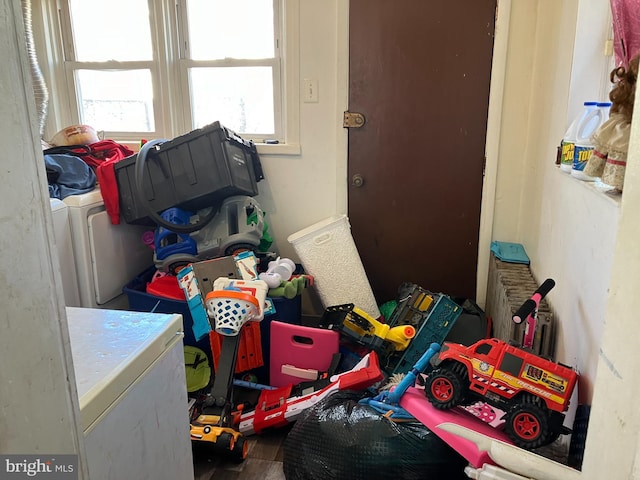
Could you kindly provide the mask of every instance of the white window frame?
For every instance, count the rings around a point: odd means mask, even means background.
[[[188,21],[186,13],[188,0],[176,0],[177,9],[178,40],[178,56],[177,65],[179,73],[182,92],[191,92],[189,82],[189,70],[193,68],[210,67],[243,67],[252,66],[271,67],[272,73],[274,108],[274,135],[251,135],[252,140],[260,142],[266,139],[283,139],[283,124],[281,102],[282,102],[281,89],[282,56],[280,54],[280,48],[285,46],[281,40],[281,17],[280,13],[281,7],[279,0],[273,0],[274,24],[274,49],[275,55],[273,59],[257,60],[220,59],[216,60],[190,60],[189,30]],[[181,104],[184,111],[183,118],[188,119],[193,118],[191,110],[192,102],[188,99]]]
[[[78,102],[73,79],[74,71],[79,67],[98,70],[144,68],[150,70],[156,91],[154,97],[154,113],[155,131],[145,135],[151,138],[173,138],[192,130],[188,78],[188,69],[194,66],[234,66],[234,61],[194,61],[186,58],[183,38],[187,35],[186,8],[186,0],[149,0],[152,38],[155,46],[153,60],[137,62],[85,62],[65,61],[65,51],[72,51],[71,28],[67,21],[68,13],[61,9],[69,8],[65,0],[44,0],[34,11],[34,33],[39,54],[41,67],[47,81],[50,99],[49,113],[45,133],[45,140],[52,137],[56,132],[67,126],[79,123]],[[275,24],[278,50],[276,61],[272,62],[274,74],[274,101],[277,144],[263,144],[264,136],[241,135],[245,138],[254,140],[260,154],[299,155],[301,150],[299,140],[300,103],[299,72],[299,0],[273,0],[277,7],[274,12],[277,19]],[[108,132],[109,138],[135,147],[141,139],[139,133],[121,132]],[[262,62],[244,61],[240,64],[266,64]]]

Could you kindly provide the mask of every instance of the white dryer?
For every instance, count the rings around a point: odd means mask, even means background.
[[[51,198],[50,201],[54,227],[56,247],[59,263],[65,301],[65,305],[69,307],[80,307],[80,296],[74,255],[72,241],[70,219],[67,205],[59,199]]]
[[[67,205],[70,219],[72,240],[80,297],[80,307],[92,308],[128,309],[128,300],[121,290],[125,285],[140,273],[153,264],[153,252],[142,240],[143,233],[153,228],[126,224],[112,225],[106,211],[100,190],[97,188],[91,192],[85,194],[66,197],[63,201]]]

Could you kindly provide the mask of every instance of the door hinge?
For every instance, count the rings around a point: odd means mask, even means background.
[[[359,128],[363,126],[366,122],[364,115],[360,113],[354,112],[345,111],[343,119],[343,128]]]

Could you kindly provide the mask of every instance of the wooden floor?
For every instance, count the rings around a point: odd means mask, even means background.
[[[289,428],[270,431],[248,437],[249,449],[247,460],[238,464],[197,445],[194,445],[193,453],[194,459],[194,472],[195,480],[250,480],[254,479],[265,480],[284,480],[283,463],[283,443]]]

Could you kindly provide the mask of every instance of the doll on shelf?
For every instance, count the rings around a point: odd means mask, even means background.
[[[600,177],[603,183],[612,187],[611,193],[621,193],[623,188],[629,142],[631,124],[640,57],[640,55],[633,58],[627,67],[620,66],[613,70],[610,75],[611,82],[615,84],[609,95],[612,104],[610,118],[594,133],[592,140],[595,147],[584,171],[585,174],[594,177]]]

